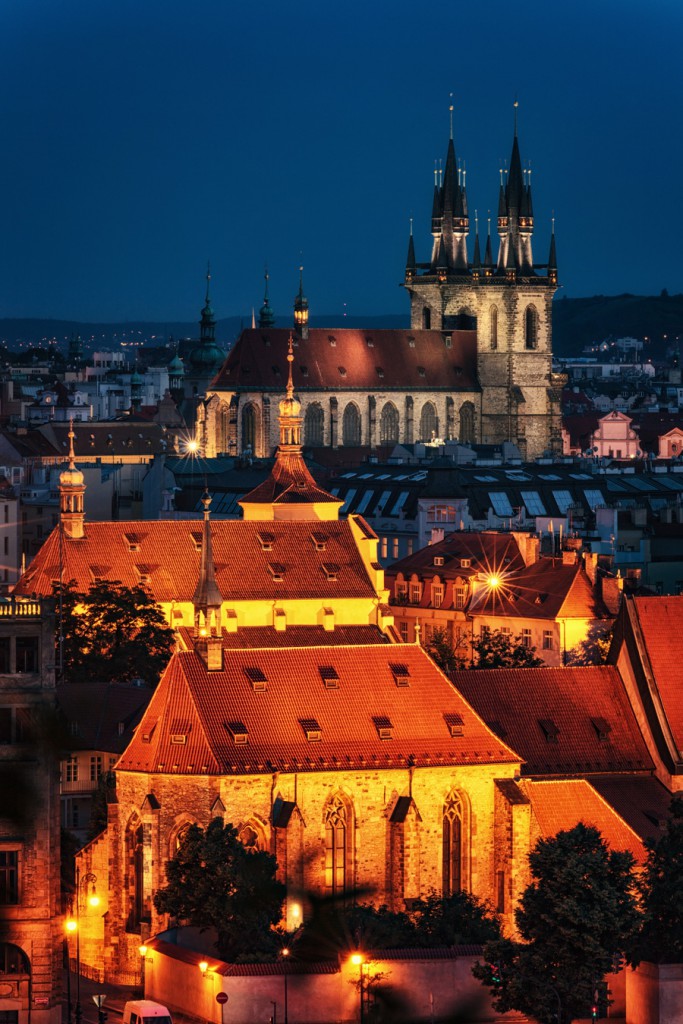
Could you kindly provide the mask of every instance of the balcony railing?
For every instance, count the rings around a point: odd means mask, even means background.
[[[11,618],[40,618],[42,609],[41,602],[38,600],[9,597],[0,600],[0,617]]]

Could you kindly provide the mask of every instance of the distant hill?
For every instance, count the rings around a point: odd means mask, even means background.
[[[662,357],[668,344],[678,336],[683,337],[683,294],[671,295],[663,293],[659,296],[638,296],[630,294],[571,299],[564,297],[553,303],[554,350],[557,355],[580,355],[585,346],[605,339],[630,336],[650,339],[649,356],[656,358]],[[79,333],[87,350],[118,347],[122,340],[131,345],[160,346],[171,339],[198,338],[198,322],[131,321],[115,323],[100,323],[45,319],[7,319],[0,319],[0,340],[10,349],[55,342],[63,352],[71,335]],[[321,314],[311,318],[311,326],[385,328],[407,328],[409,321],[407,312],[403,315],[345,316]],[[251,321],[250,317],[227,317],[217,321],[216,336],[220,344],[227,347]],[[288,317],[276,321],[277,326],[289,326]]]

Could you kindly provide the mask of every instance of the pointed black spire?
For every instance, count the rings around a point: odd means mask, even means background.
[[[269,328],[274,326],[275,318],[269,303],[269,275],[267,265],[264,272],[265,283],[265,288],[263,304],[259,312],[259,317],[258,324],[259,328]]]
[[[473,264],[472,262],[473,269],[477,270],[481,268],[480,247],[479,239],[478,218],[477,211],[475,211],[475,238],[473,258]]]
[[[437,271],[445,272],[448,268],[448,261],[444,241],[443,235],[440,236],[436,265]]]
[[[215,575],[215,567],[213,559],[210,520],[210,511],[211,498],[206,490],[201,500],[204,506],[204,517],[200,572],[198,581],[193,598],[195,621],[195,630],[199,632],[200,615],[204,616],[205,627],[207,635],[220,628],[220,616],[223,599],[216,582]],[[212,623],[212,612],[215,617]]]
[[[413,234],[413,220],[411,216],[410,221],[410,229],[408,249],[406,264],[406,277],[413,276],[416,270],[416,261]]]
[[[206,286],[205,304],[202,310],[200,324],[200,341],[214,343],[215,339],[215,320],[210,298],[210,284],[211,278],[210,263],[207,263]]]
[[[484,264],[484,268],[491,268],[493,264],[492,257],[491,228],[491,222],[490,211],[489,211],[487,231],[487,240],[485,249]]]
[[[299,291],[294,301],[294,320],[297,335],[301,338],[308,338],[308,326],[309,310],[308,301],[303,292],[303,265],[300,265],[300,282]]]
[[[555,219],[553,214],[552,222],[550,246],[548,264],[548,276],[553,284],[557,284],[557,260],[556,253],[555,230]]]

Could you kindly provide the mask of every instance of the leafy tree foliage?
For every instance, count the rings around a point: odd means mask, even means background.
[[[415,931],[415,944],[424,947],[490,942],[500,937],[500,926],[497,918],[492,915],[488,907],[474,896],[464,891],[460,891],[449,896],[440,896],[433,892],[425,898],[415,901],[411,914]]]
[[[502,940],[485,945],[485,962],[475,965],[474,974],[492,989],[495,1009],[502,1012],[515,1009],[532,1016],[543,1024],[569,1024],[578,1017],[589,1017],[594,993],[606,975],[623,961],[624,953],[631,948],[638,921],[633,875],[633,858],[629,852],[610,851],[597,829],[579,823],[573,830],[559,833],[554,839],[539,841],[529,859],[533,879],[523,896],[515,918],[524,943]]]
[[[485,630],[473,638],[472,646],[476,660],[472,667],[481,668],[506,668],[539,667],[544,664],[543,660],[536,655],[536,648],[532,646],[524,646],[521,633],[514,637],[499,630]]]
[[[143,586],[129,588],[117,581],[96,580],[87,594],[78,594],[73,581],[56,590],[63,621],[63,648],[64,680],[70,682],[126,682],[140,677],[149,685],[156,685],[169,659],[174,641],[174,631],[166,622],[162,610]],[[57,641],[57,656],[59,665],[59,635]]]
[[[648,841],[648,855],[641,883],[643,915],[642,927],[636,942],[633,959],[634,963],[642,959],[657,963],[683,963],[683,795],[677,793],[672,800],[669,819],[665,831],[656,841]]]
[[[278,948],[273,926],[280,921],[286,890],[285,885],[276,879],[277,860],[268,853],[247,848],[240,842],[236,828],[215,817],[205,830],[195,824],[189,827],[174,857],[166,866],[168,885],[153,896],[156,909],[161,913],[166,913],[176,920],[203,929],[215,929],[218,936],[216,946],[219,956],[229,962],[237,962],[275,954]]]
[[[467,642],[463,640],[458,644],[454,644],[449,634],[445,628],[437,627],[432,632],[429,638],[425,643],[425,649],[437,666],[446,674],[466,667],[468,659]]]

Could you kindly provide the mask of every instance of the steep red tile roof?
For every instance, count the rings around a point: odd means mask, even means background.
[[[442,332],[417,330],[371,330],[310,328],[308,339],[299,339],[296,347],[293,377],[296,391],[303,393],[310,390],[401,389],[424,389],[444,391],[479,390],[476,374],[476,331],[451,331],[451,347],[447,349]],[[209,390],[248,389],[282,391],[287,377],[287,352],[290,328],[244,329]]]
[[[654,766],[617,670],[612,666],[568,667],[553,668],[465,670],[452,673],[454,685],[482,717],[523,758],[525,775],[547,775],[651,771]],[[556,728],[556,741],[552,740],[553,724]]]
[[[284,649],[224,652],[223,670],[209,673],[197,652],[175,653],[129,746],[118,763],[118,770],[188,774],[258,774],[270,772],[393,768],[413,764],[421,767],[460,764],[516,764],[519,757],[492,733],[418,645]],[[389,735],[382,739],[375,720],[379,717],[390,719]],[[448,715],[463,721],[456,731],[449,728]],[[235,741],[247,731],[248,743]]]
[[[645,860],[645,849],[640,838],[632,829],[586,780],[580,779],[566,780],[526,780],[521,784],[531,801],[533,813],[544,838],[554,837],[558,832],[570,830],[580,822],[598,829],[612,850],[630,852],[639,864]]]
[[[218,588],[226,601],[272,599],[370,596],[375,594],[347,521],[278,523],[217,520],[211,523],[213,550]],[[149,576],[149,587],[156,601],[192,601],[200,570],[201,523],[196,520],[155,521],[87,522],[83,539],[63,538],[64,581],[75,580],[77,590],[87,591],[96,577],[119,581],[129,587],[138,584],[141,573]],[[52,594],[52,583],[60,578],[60,554],[59,531],[55,528],[15,588],[16,595]],[[272,562],[284,566],[283,580],[277,583],[268,567]],[[335,580],[329,579],[322,566],[332,563],[338,566]],[[317,546],[312,537],[313,532],[323,534],[325,541]],[[272,543],[259,542],[259,535],[272,535]]]
[[[599,777],[591,777],[590,782],[593,787],[617,812],[641,838],[656,839],[660,837],[664,826],[669,817],[672,795],[660,781],[654,777],[623,775],[614,775]]]
[[[456,531],[448,535],[443,541],[420,549],[414,553],[395,562],[387,570],[387,577],[395,578],[400,572],[406,580],[414,573],[422,579],[430,579],[436,575],[448,580],[458,576],[465,578],[478,572],[501,571],[509,572],[523,569],[525,564],[515,538],[508,533]],[[471,565],[464,568],[461,564],[463,558],[470,560]],[[443,560],[443,565],[434,565],[435,558]]]
[[[295,504],[316,502],[333,503],[341,506],[344,502],[317,485],[303,458],[300,450],[295,452],[284,452],[280,449],[277,453],[276,459],[270,474],[264,481],[240,499],[238,503],[242,505],[251,503],[272,504]]]
[[[90,683],[86,685],[62,683],[57,690],[58,705],[69,723],[74,745],[79,749],[99,750],[114,754],[122,752],[130,740],[134,729],[152,695],[151,689],[130,684]]]
[[[633,603],[663,709],[678,750],[683,752],[683,686],[681,679],[683,660],[683,595],[668,597],[660,596],[632,598]]]
[[[472,615],[492,615],[516,618],[554,619],[559,618],[609,618],[607,610],[591,584],[581,564],[565,564],[559,559],[545,557],[518,572],[504,573],[502,586],[496,589],[482,588],[477,592],[469,610]]]
[[[288,626],[286,630],[277,630],[273,627],[243,627],[234,632],[229,632],[224,628],[222,632],[222,644],[224,649],[248,649],[290,647],[322,647],[338,645],[359,645],[394,642],[376,626],[335,626],[334,630],[327,630],[320,626]],[[179,632],[186,650],[194,649],[193,629],[182,626]]]

